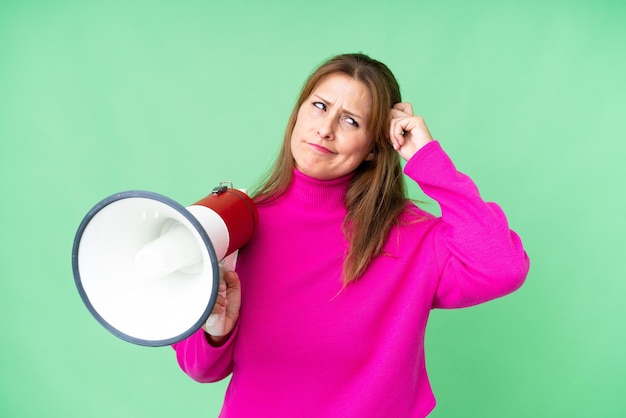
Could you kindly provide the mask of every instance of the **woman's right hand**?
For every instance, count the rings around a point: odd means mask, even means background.
[[[218,295],[215,305],[211,314],[203,327],[211,344],[218,346],[225,342],[232,331],[238,319],[241,302],[241,292],[240,281],[237,273],[233,271],[224,272],[220,266],[220,281]]]
[[[409,161],[415,153],[429,142],[434,141],[424,120],[421,116],[414,115],[413,109],[411,104],[407,102],[402,102],[394,105],[390,113],[390,127],[389,138],[392,145],[398,152],[404,160]]]

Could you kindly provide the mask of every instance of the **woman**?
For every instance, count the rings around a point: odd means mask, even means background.
[[[281,151],[273,169],[254,197],[258,204],[260,224],[255,237],[240,251],[237,272],[227,272],[214,312],[225,313],[225,335],[212,335],[207,327],[174,346],[181,369],[198,382],[218,381],[232,374],[221,416],[239,417],[424,417],[436,406],[425,367],[424,335],[431,308],[458,308],[478,304],[514,291],[524,282],[530,264],[518,236],[509,229],[504,213],[496,204],[483,202],[471,179],[457,171],[437,141],[433,140],[422,118],[414,115],[410,104],[401,102],[398,84],[386,65],[358,53],[337,56],[320,66],[306,82],[290,118]],[[403,172],[441,205],[442,217],[434,217],[411,203],[406,197],[400,157],[407,161]]]

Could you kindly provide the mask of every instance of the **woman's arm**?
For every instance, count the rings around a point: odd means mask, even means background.
[[[176,352],[177,359],[181,369],[193,379],[200,382],[212,382],[222,380],[232,372],[232,358],[238,327],[238,319],[241,300],[240,282],[237,273],[232,272],[221,273],[220,287],[218,297],[212,315],[215,320],[210,329],[206,325],[186,339],[172,346]]]
[[[405,173],[419,184],[424,193],[438,202],[441,208],[442,215],[436,228],[433,251],[439,265],[440,281],[432,307],[453,308],[473,305],[508,294],[521,286],[529,270],[529,260],[518,235],[509,229],[505,214],[497,204],[483,201],[474,182],[466,175],[457,171],[453,164],[438,142],[433,139],[422,117],[414,116],[410,103],[399,103],[391,110],[390,129],[390,142],[402,157],[406,159]]]
[[[497,204],[485,202],[481,197],[477,188],[469,177],[457,171],[452,162],[442,149],[439,143],[435,141],[422,148],[405,166],[405,173],[419,184],[425,194],[437,201],[441,208],[441,215],[434,233],[434,253],[439,264],[440,280],[433,304],[434,308],[455,308],[475,305],[511,293],[522,285],[529,270],[529,260],[518,235],[510,229],[505,214]]]
[[[232,371],[232,359],[235,339],[237,331],[237,326],[229,337],[221,346],[217,347],[210,344],[207,338],[208,336],[202,328],[186,339],[178,343],[172,345],[176,353],[176,357],[179,365],[183,371],[193,379],[202,383],[215,382],[226,378]]]

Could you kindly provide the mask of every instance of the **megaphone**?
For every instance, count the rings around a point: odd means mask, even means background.
[[[114,335],[131,343],[147,346],[165,346],[181,341],[195,332],[206,322],[216,302],[219,285],[219,264],[228,256],[232,257],[254,234],[258,221],[258,212],[252,199],[244,192],[222,183],[208,195],[191,206],[184,207],[168,197],[152,192],[136,190],[114,194],[97,203],[84,217],[75,236],[72,253],[72,268],[77,289],[85,305],[98,322]]]

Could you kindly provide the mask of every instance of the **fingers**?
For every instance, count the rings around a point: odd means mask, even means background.
[[[390,111],[389,132],[389,140],[394,149],[407,161],[420,149],[427,143],[433,140],[424,120],[421,116],[415,115],[411,104],[407,102],[402,102],[394,105]]]
[[[229,271],[224,273],[224,281],[227,288],[229,288],[238,287],[240,283],[238,274],[234,271]]]
[[[224,313],[228,308],[232,291],[235,295],[239,291],[240,285],[239,277],[237,273],[233,271],[228,271],[223,273],[219,284],[218,293],[213,310],[214,313]],[[236,300],[233,306],[237,306]]]
[[[227,284],[224,278],[224,274],[219,282],[217,298],[212,313],[221,313],[225,312],[228,305],[227,290]]]
[[[391,119],[390,123],[389,134],[389,138],[394,149],[399,150],[404,144],[405,138],[404,138],[406,126],[406,122],[405,118],[396,117]]]
[[[228,299],[225,295],[219,294],[218,295],[212,312],[216,313],[220,313],[224,312],[227,308],[228,304]]]
[[[396,103],[392,108],[392,111],[400,112],[407,116],[413,116],[414,114],[413,109],[411,103],[407,102],[398,102],[400,103]]]
[[[411,103],[407,102],[401,102],[395,104],[392,108],[390,114],[390,126],[389,135],[390,141],[395,150],[399,150],[405,143],[405,135],[407,131],[409,131],[410,118],[414,115]]]
[[[208,337],[209,342],[213,345],[218,345],[222,344],[233,329],[238,319],[241,299],[239,275],[233,271],[225,271],[220,265],[220,278],[216,300],[214,307],[203,328]]]

